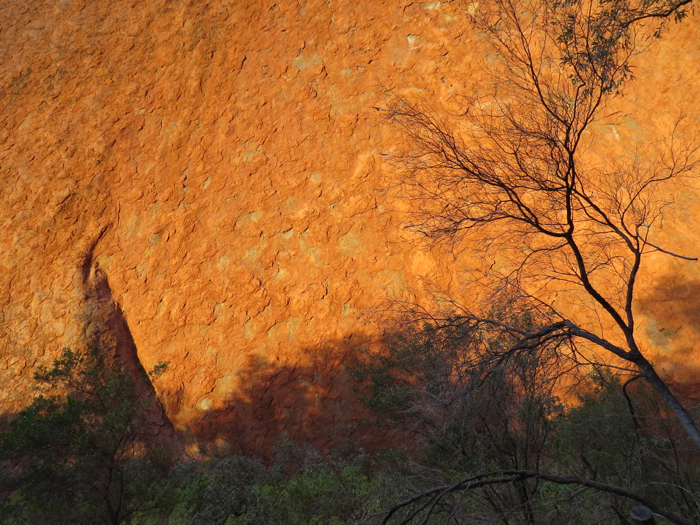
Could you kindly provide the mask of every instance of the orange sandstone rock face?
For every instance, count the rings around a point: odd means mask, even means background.
[[[333,441],[332,432],[363,414],[347,394],[351,378],[340,364],[352,349],[381,344],[382,330],[364,315],[388,296],[419,293],[425,276],[448,288],[459,282],[460,260],[449,251],[426,251],[406,240],[396,209],[406,204],[390,196],[386,177],[395,169],[383,159],[402,142],[376,111],[387,89],[449,106],[457,95],[471,93],[482,79],[489,49],[467,23],[464,5],[457,2],[341,2],[336,0],[299,2],[63,0],[59,2],[6,0],[0,8],[0,80],[1,266],[0,401],[6,413],[28,403],[34,367],[48,363],[62,346],[77,348],[111,326],[99,312],[119,310],[125,328],[112,336],[118,349],[134,346],[144,369],[168,361],[168,370],[154,386],[167,415],[193,452],[202,440],[228,450],[264,450],[283,435],[324,447]],[[700,27],[696,16],[676,26],[638,62],[638,79],[618,106],[630,115],[624,129],[608,129],[624,149],[668,129],[668,122],[683,111],[696,120],[700,112],[696,86],[700,85]],[[651,342],[669,372],[681,362],[684,382],[693,379],[697,320],[689,313],[700,308],[695,292],[700,274],[693,264],[664,269],[661,259],[646,277],[644,310]],[[694,189],[678,198],[677,220],[667,234],[673,246],[687,253],[700,251]],[[679,307],[688,319],[680,323],[654,291],[661,278],[685,286]]]

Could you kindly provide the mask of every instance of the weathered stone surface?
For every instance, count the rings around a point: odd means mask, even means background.
[[[47,362],[63,346],[78,347],[103,324],[96,322],[88,277],[98,271],[126,322],[144,368],[168,361],[171,367],[154,385],[168,415],[194,451],[203,439],[224,448],[264,449],[283,434],[325,447],[333,427],[350,423],[359,412],[346,395],[349,379],[339,364],[351,349],[380,343],[381,330],[362,315],[389,294],[418,293],[424,275],[447,287],[458,285],[459,263],[448,250],[426,252],[406,239],[395,210],[406,204],[391,197],[385,176],[394,169],[384,159],[400,142],[376,110],[387,89],[448,105],[482,81],[488,48],[467,24],[462,4],[455,2],[349,2],[312,0],[304,2],[62,0],[58,2],[5,0],[0,7],[0,168],[0,306],[0,402],[6,412],[26,404],[34,366]],[[638,62],[637,79],[617,108],[631,117],[608,133],[624,148],[665,132],[681,111],[698,121],[699,103],[700,25],[693,17],[676,26]],[[660,259],[645,278],[650,340],[668,371],[682,362],[681,380],[696,380],[697,308],[698,265],[668,266]],[[695,190],[688,188],[678,197],[676,223],[668,226],[668,241],[681,252],[700,252]],[[653,288],[666,280],[680,287],[665,286],[661,300]]]

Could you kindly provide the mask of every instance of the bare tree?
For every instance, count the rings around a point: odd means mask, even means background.
[[[398,503],[386,511],[381,523],[383,525],[390,523],[390,519],[400,511],[407,510],[406,515],[397,515],[396,523],[403,525],[409,524],[416,518],[424,518],[420,523],[427,523],[427,519],[446,497],[456,493],[461,495],[459,502],[471,491],[488,486],[510,484],[529,479],[535,479],[559,485],[575,485],[611,494],[641,503],[645,506],[640,508],[640,513],[651,515],[650,511],[665,518],[672,523],[679,525],[692,525],[692,522],[687,520],[624,488],[606,484],[580,477],[550,475],[535,471],[515,470],[502,470],[468,477],[453,484],[438,485]]]
[[[640,21],[683,17],[687,1],[598,2],[589,0],[567,2],[492,0],[473,17],[474,24],[487,35],[501,59],[493,66],[494,93],[465,100],[465,113],[446,120],[422,105],[396,98],[388,115],[409,139],[413,148],[400,158],[409,169],[401,187],[414,204],[411,228],[435,242],[461,242],[468,236],[472,244],[497,253],[499,260],[477,280],[491,290],[515,294],[552,320],[533,330],[503,322],[473,308],[464,307],[444,319],[431,319],[450,326],[487,324],[501,330],[513,340],[504,356],[555,342],[567,342],[571,352],[580,358],[577,344],[607,356],[607,363],[632,370],[646,379],[678,419],[691,439],[700,447],[700,431],[690,415],[642,351],[635,307],[638,276],[648,255],[655,252],[678,259],[697,260],[665,249],[654,235],[666,215],[672,211],[671,192],[695,169],[698,147],[684,142],[685,122],[680,117],[667,140],[649,145],[628,162],[616,158],[592,130],[594,122],[611,122],[609,104],[632,74],[630,59],[639,51],[642,36],[658,33],[659,26],[641,28]],[[567,304],[553,302],[556,294],[565,294]]]

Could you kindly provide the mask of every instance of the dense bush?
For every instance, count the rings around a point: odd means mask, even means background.
[[[169,489],[167,475],[173,460],[169,451],[150,442],[143,435],[145,411],[153,399],[142,392],[138,392],[132,376],[121,366],[112,362],[106,352],[96,347],[91,347],[83,354],[66,350],[50,369],[40,368],[35,376],[41,393],[10,424],[8,430],[0,435],[0,462],[2,470],[2,501],[0,505],[0,521],[4,523],[89,524],[105,523],[115,525],[129,522],[136,516],[149,514],[162,507]]]
[[[592,480],[628,490],[688,520],[700,521],[700,456],[675,419],[664,410],[662,402],[644,381],[628,380],[623,387],[620,378],[598,367],[587,366],[567,371],[557,353],[523,351],[503,360],[487,358],[498,355],[499,332],[486,333],[482,330],[446,335],[427,325],[421,331],[400,333],[385,354],[368,358],[354,367],[354,375],[361,384],[360,399],[376,414],[376,424],[401,428],[419,444],[419,462],[401,488],[414,494],[481,474],[508,471],[535,471],[558,476]],[[588,523],[615,522],[639,502],[603,491],[595,492],[576,484],[561,486],[533,477],[512,482],[496,483],[443,497],[439,506],[426,508],[417,518],[430,512],[437,524],[448,518],[464,524],[479,521],[506,523]],[[423,504],[418,501],[397,513],[397,518],[408,516]]]
[[[0,524],[32,524],[237,525],[262,523],[276,525],[379,523],[395,503],[415,499],[393,515],[391,524],[415,515],[417,522],[429,515],[425,523],[471,523],[536,524],[616,522],[638,503],[628,498],[574,484],[562,485],[531,477],[446,493],[436,505],[424,507],[418,495],[472,476],[515,471],[537,471],[559,476],[573,476],[627,489],[686,519],[699,521],[700,458],[673,418],[668,418],[655,394],[639,380],[622,384],[618,377],[594,369],[577,384],[562,383],[554,355],[526,353],[495,366],[473,356],[499,343],[492,334],[475,332],[445,339],[428,326],[420,331],[398,335],[385,354],[372,356],[354,367],[360,399],[375,413],[375,424],[403,430],[412,448],[369,455],[351,444],[328,455],[311,454],[290,443],[281,443],[268,463],[239,455],[200,461],[174,461],[171,454],[142,436],[143,413],[150,400],[137,392],[132,378],[120,367],[107,362],[99,348],[83,354],[66,351],[53,367],[37,373],[41,393],[0,435]],[[565,399],[555,396],[567,384]]]
[[[237,456],[209,460],[176,462],[166,447],[156,445],[145,432],[145,411],[153,399],[138,389],[132,376],[100,349],[92,346],[85,354],[65,350],[49,369],[40,369],[36,375],[39,393],[32,403],[10,422],[8,430],[0,434],[0,522],[4,525],[35,524],[233,525],[254,524],[317,524],[354,522],[367,512],[370,498],[383,490],[389,479],[376,459],[360,452],[340,452],[324,457],[306,454],[291,443],[281,444],[270,467],[258,460]]]

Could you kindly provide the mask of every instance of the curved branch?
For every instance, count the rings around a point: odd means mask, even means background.
[[[504,470],[481,474],[464,479],[453,485],[441,485],[420,493],[393,506],[387,510],[381,524],[387,525],[391,517],[400,510],[420,501],[425,498],[429,498],[428,503],[423,505],[399,524],[406,525],[420,512],[432,504],[431,512],[437,502],[447,494],[457,491],[467,491],[486,486],[515,483],[529,479],[536,479],[561,485],[578,485],[591,489],[612,494],[638,502],[645,506],[652,512],[665,518],[676,525],[693,525],[691,522],[667,510],[660,507],[651,501],[625,488],[598,482],[590,479],[572,476],[560,476],[526,470]]]
[[[651,243],[652,242],[646,241],[645,244],[653,248],[658,251],[671,256],[677,258],[690,261],[698,261],[698,257],[693,257],[685,256],[671,252]]]

